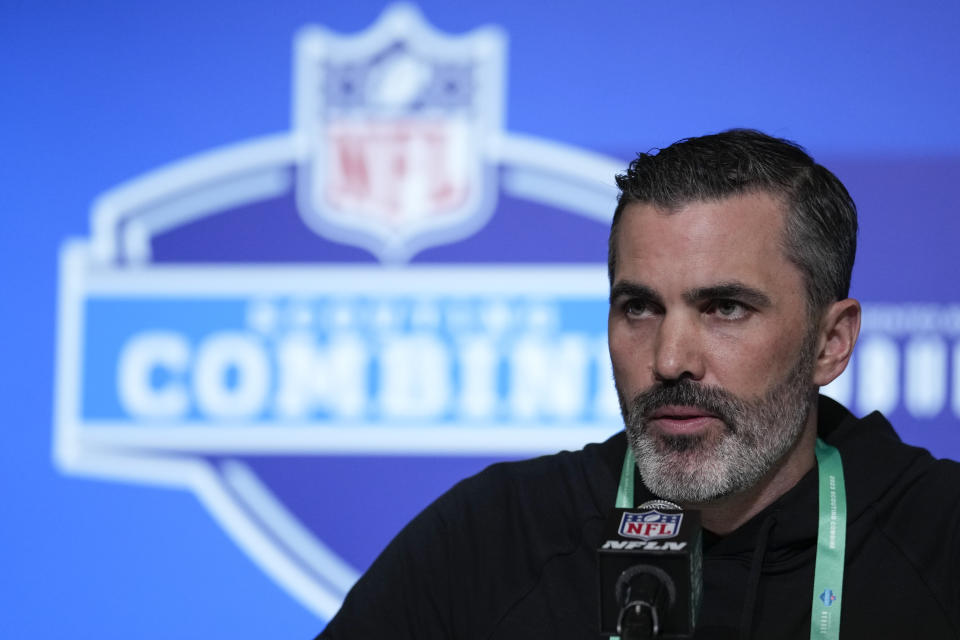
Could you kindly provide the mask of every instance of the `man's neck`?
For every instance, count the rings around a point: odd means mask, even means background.
[[[816,411],[799,439],[777,464],[757,483],[747,490],[706,503],[683,505],[687,507],[699,510],[704,528],[719,535],[725,535],[737,529],[792,488],[815,465]]]

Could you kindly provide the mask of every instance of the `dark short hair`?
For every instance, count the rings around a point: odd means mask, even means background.
[[[783,244],[786,255],[803,273],[806,285],[809,311],[817,313],[833,301],[848,297],[856,249],[857,221],[856,206],[843,184],[828,170],[814,161],[801,146],[788,140],[772,137],[756,130],[733,129],[720,133],[681,140],[663,149],[640,154],[616,180],[620,192],[610,231],[608,261],[609,276],[612,285],[616,265],[618,228],[624,208],[635,203],[648,204],[667,210],[676,210],[690,202],[718,200],[745,193],[765,192],[783,202],[786,209]]]

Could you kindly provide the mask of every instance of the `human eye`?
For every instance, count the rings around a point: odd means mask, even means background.
[[[740,301],[729,299],[719,299],[710,302],[706,312],[720,319],[727,320],[739,320],[748,316],[752,309]]]
[[[639,298],[628,298],[622,302],[621,306],[624,314],[627,318],[638,319],[648,317],[655,312],[652,304],[647,300]]]

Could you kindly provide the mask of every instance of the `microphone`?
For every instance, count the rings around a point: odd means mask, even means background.
[[[702,591],[702,559],[700,514],[696,511],[683,511],[679,506],[664,500],[650,500],[633,509],[614,509],[605,526],[605,540],[598,551],[598,571],[600,583],[601,633],[606,636],[619,636],[621,640],[677,639],[693,637]]]

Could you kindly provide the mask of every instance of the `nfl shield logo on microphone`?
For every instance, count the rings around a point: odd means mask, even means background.
[[[648,540],[670,538],[675,537],[679,531],[683,516],[679,513],[673,514],[666,514],[656,510],[640,512],[627,512],[623,514],[619,529],[619,534],[624,537]]]

